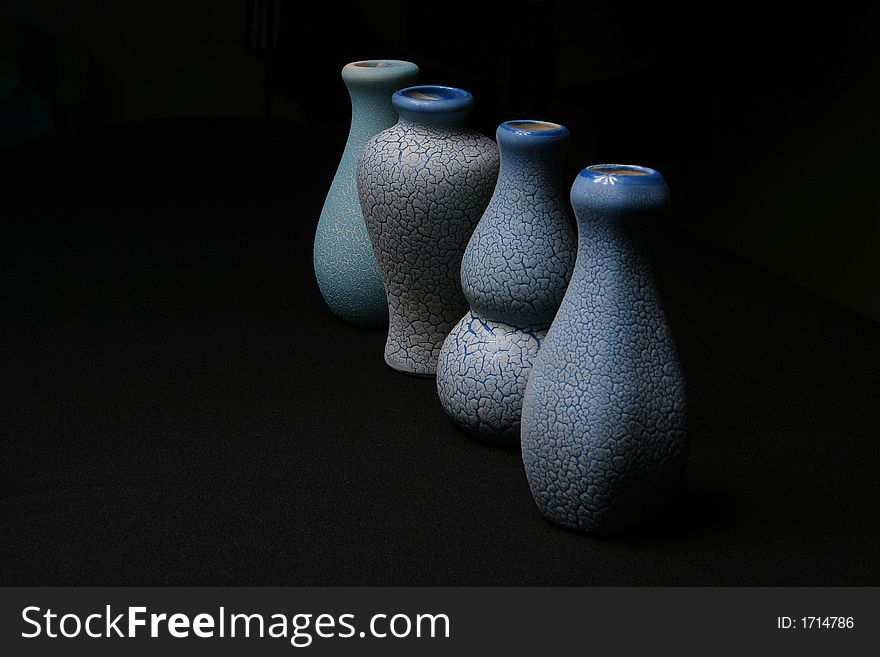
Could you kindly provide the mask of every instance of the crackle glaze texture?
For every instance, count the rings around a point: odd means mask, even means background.
[[[652,219],[668,204],[668,191],[661,174],[650,169],[620,165],[600,165],[585,169],[576,179],[570,194],[580,230],[578,256],[569,288],[536,359],[525,392],[522,417],[522,458],[534,499],[543,514],[561,525],[597,534],[610,534],[637,528],[656,518],[662,512],[684,469],[687,454],[685,389],[679,363],[657,292],[651,267],[650,240]]]
[[[523,397],[531,366],[566,291],[576,256],[576,236],[566,211],[561,182],[561,169],[569,138],[568,130],[561,125],[530,121],[510,121],[500,125],[496,135],[502,157],[499,178],[491,200],[469,242],[462,261],[461,282],[471,310],[451,331],[440,353],[437,372],[438,395],[445,410],[466,432],[490,443],[518,446]]]
[[[531,367],[546,334],[546,329],[531,329],[483,319],[470,311],[453,329],[445,340],[438,364],[437,378],[439,395],[446,413],[466,432],[481,440],[507,446],[514,446],[519,438],[520,416],[524,392]]]
[[[418,67],[412,63],[396,60],[369,60],[345,65],[342,76],[350,94],[352,105],[352,117],[349,135],[343,154],[325,201],[318,224],[314,243],[313,262],[317,282],[322,295],[330,310],[344,321],[366,326],[384,326],[387,321],[387,304],[377,262],[365,226],[356,187],[357,162],[364,144],[374,135],[395,123],[397,115],[389,100],[395,90],[413,83],[418,78]]]
[[[358,187],[365,221],[377,257],[387,295],[389,318],[389,328],[384,358],[391,367],[410,374],[433,376],[444,338],[469,307],[461,290],[460,269],[463,251],[492,194],[498,172],[498,150],[493,141],[469,129],[465,120],[474,100],[468,92],[448,87],[425,86],[397,91],[391,99],[401,118],[396,125],[376,135],[365,147],[358,169]]]

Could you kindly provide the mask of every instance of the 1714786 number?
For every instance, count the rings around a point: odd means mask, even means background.
[[[854,625],[853,617],[822,617],[806,616],[801,619],[803,629],[818,629],[822,628],[829,629],[851,629]]]

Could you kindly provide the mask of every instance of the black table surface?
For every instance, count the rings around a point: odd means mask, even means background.
[[[432,381],[398,374],[383,363],[384,332],[357,328],[336,320],[323,305],[311,271],[311,239],[338,149],[310,156],[315,143],[293,135],[283,148],[248,151],[251,142],[275,143],[271,134],[205,129],[201,124],[186,127],[187,144],[168,138],[161,125],[102,140],[22,147],[5,156],[11,167],[3,186],[2,311],[0,315],[0,585],[880,585],[880,451],[878,429],[880,325],[785,281],[674,226],[660,234],[658,275],[689,386],[692,449],[684,487],[662,525],[633,536],[603,541],[558,528],[543,519],[532,502],[518,452],[494,449],[467,439],[445,418]]]

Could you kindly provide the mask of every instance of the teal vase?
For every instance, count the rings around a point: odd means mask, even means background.
[[[419,70],[414,63],[396,60],[368,60],[350,63],[342,69],[342,77],[351,97],[352,117],[349,135],[343,154],[320,215],[314,243],[313,260],[316,278],[321,293],[330,310],[341,319],[358,325],[380,327],[387,324],[387,301],[377,262],[363,218],[356,183],[357,164],[363,146],[373,136],[396,123],[398,116],[391,103],[392,92],[416,82]]]

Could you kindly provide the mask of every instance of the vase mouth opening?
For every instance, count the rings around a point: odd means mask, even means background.
[[[432,113],[436,114],[469,111],[473,104],[473,96],[465,90],[460,88],[436,85],[420,85],[397,90],[392,97],[392,103],[397,109],[411,112]]]
[[[589,179],[594,183],[609,186],[651,186],[665,183],[663,176],[659,171],[645,166],[622,164],[598,164],[588,166],[579,173],[580,177]]]
[[[439,101],[466,98],[470,97],[469,93],[462,89],[450,87],[431,85],[424,85],[420,86],[405,88],[399,92],[402,96],[413,99],[431,101]]]
[[[657,173],[655,170],[645,167],[634,165],[605,164],[587,166],[587,170],[602,175],[625,176],[649,176]]]
[[[360,68],[385,68],[398,67],[402,65],[401,63],[394,60],[363,60],[350,63],[349,66]]]
[[[499,126],[503,129],[521,135],[551,136],[555,136],[568,133],[567,128],[559,123],[539,120],[525,119],[505,121]]]
[[[342,76],[347,84],[352,83],[359,85],[378,83],[389,86],[393,89],[403,84],[409,84],[415,81],[419,70],[415,64],[402,60],[370,59],[351,62],[345,65],[342,70]]]

